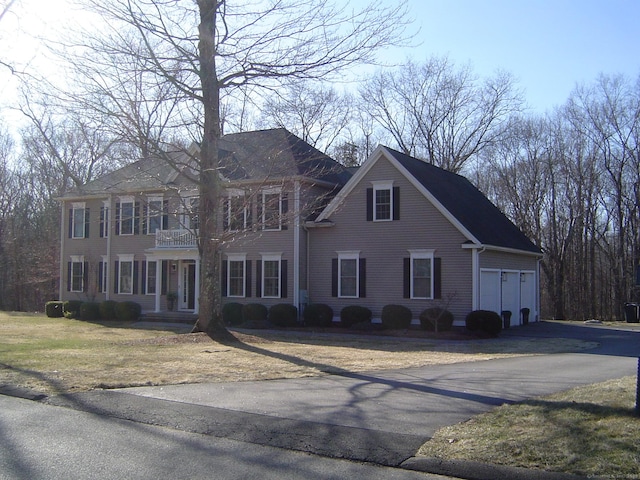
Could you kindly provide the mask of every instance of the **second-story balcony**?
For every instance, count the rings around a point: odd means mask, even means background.
[[[176,229],[172,230],[156,230],[156,248],[197,248],[197,235],[195,231],[183,229]]]

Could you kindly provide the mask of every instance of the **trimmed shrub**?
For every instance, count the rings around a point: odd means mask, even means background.
[[[294,327],[299,325],[297,320],[298,318],[298,314],[297,307],[291,304],[282,303],[274,305],[269,308],[268,319],[274,325],[281,327]]]
[[[255,303],[251,303],[243,305],[242,310],[242,314],[243,322],[256,322],[265,321],[268,316],[268,311],[267,307],[261,304]]]
[[[454,318],[453,314],[448,310],[438,307],[434,307],[423,310],[419,317],[421,328],[428,331],[437,331],[439,332],[448,331],[452,329]]]
[[[49,301],[51,302],[46,302],[45,307],[45,312],[48,318],[59,318],[64,316],[63,306],[65,302],[59,301]]]
[[[117,302],[115,307],[116,319],[122,321],[136,321],[140,317],[141,311],[141,307],[138,303],[131,301],[124,301],[122,302]]]
[[[349,328],[355,324],[362,323],[371,323],[372,315],[371,310],[365,307],[353,305],[354,306],[348,306],[343,308],[340,313],[340,323],[342,327]]]
[[[64,302],[63,307],[63,311],[64,317],[71,319],[78,318],[79,316],[80,307],[83,302],[76,300],[69,300]]]
[[[387,329],[406,329],[410,327],[412,319],[412,312],[408,307],[401,305],[390,304],[383,307],[381,317],[382,325]]]
[[[497,336],[500,332],[502,328],[502,319],[496,312],[484,310],[477,310],[469,313],[466,318],[465,321],[467,329],[471,331],[481,331],[493,336]]]
[[[233,326],[242,324],[243,320],[243,315],[242,311],[243,307],[242,304],[235,302],[231,302],[224,305],[222,309],[223,322],[227,325]]]
[[[83,320],[90,321],[98,320],[100,317],[100,308],[99,303],[95,302],[84,302],[80,305],[79,314],[79,318]]]
[[[307,305],[303,313],[305,326],[316,327],[331,327],[333,323],[333,310],[329,305],[319,303]]]
[[[99,305],[99,309],[100,317],[105,320],[112,320],[116,319],[116,306],[118,302],[111,300],[102,301]]]

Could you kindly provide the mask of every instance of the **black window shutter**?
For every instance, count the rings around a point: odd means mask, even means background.
[[[280,287],[281,298],[288,298],[288,291],[287,293],[288,286],[288,270],[287,266],[288,262],[287,260],[281,260],[280,265],[281,270],[280,275],[281,284]]]
[[[140,220],[141,222],[140,213],[140,202],[135,202],[134,213],[134,217],[133,221],[134,227],[134,234],[139,234],[140,232]]]
[[[400,187],[395,186],[397,187],[393,187],[393,220],[399,220],[400,218]]]
[[[264,212],[262,211],[263,205],[263,195],[264,194],[260,193],[257,196],[257,212],[256,221],[257,229],[259,230],[264,228],[264,225],[261,223],[264,222]]]
[[[115,235],[120,235],[120,204],[118,201],[115,205]]]
[[[262,260],[258,260],[256,263],[256,297],[258,298],[262,297]]]
[[[403,298],[411,298],[411,258],[407,257],[403,259]]]
[[[434,258],[434,299],[441,299],[442,295],[441,268],[441,258]]]
[[[283,230],[287,230],[288,228],[288,193],[284,191],[281,195],[281,209],[282,213],[281,222],[281,229]]]
[[[147,280],[147,261],[142,261],[142,266],[141,264],[142,269],[141,276],[141,294],[146,294]]]
[[[245,263],[245,296],[247,297],[251,297],[252,279],[252,261],[248,259]]]
[[[366,259],[360,257],[359,262],[359,298],[366,298]]]
[[[84,230],[85,228],[84,234],[84,238],[89,238],[90,234],[90,209],[86,207],[85,212],[85,221]]]
[[[70,209],[69,212],[69,221],[68,234],[68,238],[72,238],[73,234],[73,209]]]
[[[246,222],[245,226],[247,229],[251,229],[253,224],[252,217],[252,208],[253,206],[251,200],[246,200],[247,203],[245,209],[246,207]]]
[[[161,295],[165,295],[167,294],[168,286],[168,261],[164,259],[161,263]]]
[[[139,269],[139,261],[133,261],[133,277],[132,281],[133,285],[132,288],[132,293],[137,295],[138,291],[138,287]]]
[[[373,221],[373,188],[367,188],[366,193],[366,220],[369,221]]]
[[[338,259],[333,257],[332,262],[332,297],[338,297]]]
[[[163,212],[161,229],[163,230],[167,230],[168,229],[169,217],[168,213],[169,203],[167,199],[163,200]]]
[[[119,285],[118,283],[119,281],[119,262],[115,260],[114,271],[114,293],[117,294]]]
[[[98,278],[97,280],[99,294],[103,292],[103,284],[104,268],[104,264],[102,261],[98,262]]]
[[[88,291],[89,287],[88,283],[89,277],[88,275],[89,271],[89,263],[85,261],[83,264],[83,292],[84,292]]]
[[[67,275],[67,291],[71,291],[72,275],[72,262],[68,262]]]
[[[223,297],[227,297],[228,295],[228,260],[222,260],[221,269],[221,296]]]

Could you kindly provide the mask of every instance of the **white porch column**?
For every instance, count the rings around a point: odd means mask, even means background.
[[[200,259],[198,256],[195,260],[195,287],[194,285],[195,290],[194,294],[195,298],[194,305],[194,313],[199,313],[199,308],[200,286]]]
[[[156,260],[156,271],[155,288],[156,286],[155,293],[155,312],[160,312],[161,308],[160,301],[161,303],[162,275],[162,260]]]

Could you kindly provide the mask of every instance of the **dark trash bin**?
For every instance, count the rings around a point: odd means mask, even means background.
[[[512,315],[512,311],[506,310],[501,312],[501,314],[503,321],[503,328],[506,329],[510,328],[511,319]]]
[[[522,325],[527,325],[529,322],[530,309],[528,308],[523,308],[520,310],[522,317]]]
[[[636,303],[632,303],[628,302],[629,303],[625,303],[624,308],[625,318],[627,323],[639,323],[638,313],[638,309],[639,305]]]

